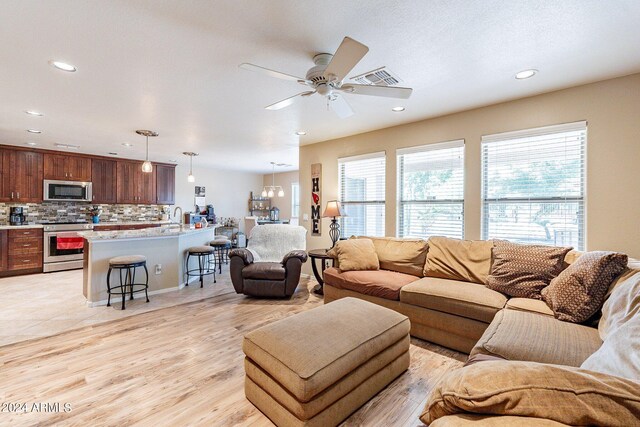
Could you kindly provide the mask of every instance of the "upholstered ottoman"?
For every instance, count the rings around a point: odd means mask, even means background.
[[[410,323],[407,317],[396,312],[359,299],[345,298],[267,325],[249,333],[244,337],[243,348],[245,355],[245,392],[248,399],[278,426],[335,426],[374,396],[407,369],[409,365],[409,339]]]

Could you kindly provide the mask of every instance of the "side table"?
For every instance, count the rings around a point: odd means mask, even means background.
[[[324,283],[323,278],[323,273],[327,266],[327,262],[331,261],[333,267],[334,264],[334,259],[327,255],[328,249],[314,249],[308,251],[308,254],[311,259],[311,263],[314,276],[318,283],[319,284],[314,287],[313,292],[320,295],[323,295],[323,287]],[[317,260],[321,260],[321,270],[319,274],[316,262]]]

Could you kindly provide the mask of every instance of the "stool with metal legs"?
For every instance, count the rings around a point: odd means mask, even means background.
[[[204,276],[213,274],[214,278],[214,283],[216,283],[215,266],[212,270],[210,267],[210,256],[214,254],[214,249],[209,246],[196,246],[188,249],[188,254],[186,262],[186,267],[185,269],[187,277],[187,281],[186,286],[188,286],[188,278],[192,276],[198,276],[200,281],[201,289],[203,286],[203,280]],[[189,261],[192,256],[198,256],[198,268],[189,269]]]
[[[219,268],[219,273],[222,274],[222,263],[228,263],[228,253],[231,247],[231,242],[227,239],[217,239],[210,242],[210,246],[215,250],[215,258]]]
[[[146,264],[146,257],[141,255],[128,255],[113,258],[109,260],[109,268],[107,276],[108,300],[107,306],[110,306],[111,295],[118,294],[122,297],[122,310],[125,310],[125,300],[128,292],[131,301],[134,299],[134,293],[145,292],[146,302],[149,302],[148,291],[148,286],[149,276]],[[144,267],[146,277],[144,283],[136,283],[136,267]],[[110,282],[112,270],[118,270],[120,281],[118,286],[112,286]]]

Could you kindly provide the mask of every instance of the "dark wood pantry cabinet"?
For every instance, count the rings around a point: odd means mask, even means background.
[[[175,204],[175,166],[159,165],[154,165],[156,177],[156,198],[155,203],[158,204],[171,205]]]

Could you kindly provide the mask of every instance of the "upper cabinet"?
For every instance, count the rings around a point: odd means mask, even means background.
[[[91,165],[92,169],[91,175],[92,187],[92,199],[93,203],[106,204],[115,204],[117,201],[117,187],[116,183],[117,179],[117,168],[115,160],[101,159],[92,159]]]
[[[91,181],[92,177],[92,159],[87,157],[75,156],[71,156],[63,154],[54,154],[46,153],[44,156],[44,179],[56,180],[79,181]]]
[[[126,161],[117,161],[117,203],[130,204],[154,204],[156,199],[155,173],[144,173],[141,168],[142,162]]]
[[[42,201],[43,193],[43,157],[41,153],[24,150],[16,150],[0,148],[0,202],[21,202],[36,203]]]
[[[156,183],[156,198],[155,203],[158,204],[171,205],[175,204],[175,166],[155,165]]]

